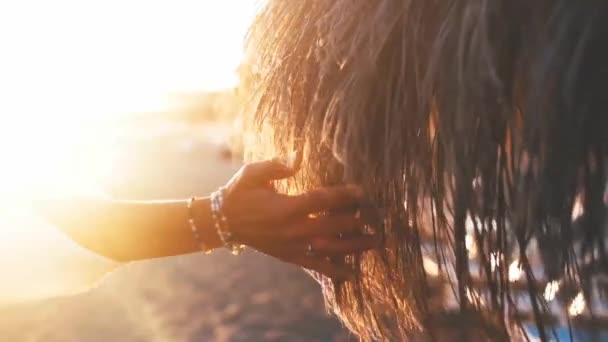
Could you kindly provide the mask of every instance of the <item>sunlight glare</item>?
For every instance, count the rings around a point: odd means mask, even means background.
[[[192,0],[155,1],[133,0],[82,1],[72,0],[45,1],[41,0],[25,0],[0,3],[0,41],[4,49],[0,62],[0,91],[4,94],[0,103],[0,155],[5,166],[0,171],[0,183],[4,194],[40,190],[44,182],[44,188],[67,189],[81,188],[95,176],[89,173],[103,167],[109,147],[94,151],[100,155],[83,159],[84,150],[111,132],[112,125],[105,125],[106,131],[99,130],[100,125],[122,119],[130,114],[167,110],[170,95],[177,92],[212,91],[234,87],[236,83],[236,69],[242,55],[242,42],[257,7],[255,1],[239,0],[206,1]]]
[[[428,275],[432,277],[438,277],[440,273],[439,265],[433,260],[428,257],[424,256],[423,259],[423,265],[424,269],[427,274]]]
[[[244,0],[203,1],[199,0],[106,0],[102,1],[58,0],[0,1],[0,43],[3,49],[0,58],[0,156],[2,163],[0,170],[0,249],[11,255],[17,255],[10,246],[24,246],[29,239],[46,237],[49,244],[67,244],[29,211],[27,202],[32,198],[76,194],[99,195],[103,193],[100,183],[102,177],[117,177],[111,162],[118,146],[111,142],[120,122],[144,113],[161,113],[168,109],[170,96],[181,92],[220,91],[237,86],[236,69],[242,57],[242,42],[257,7],[256,1]],[[137,138],[149,133],[136,127],[124,134]],[[28,268],[22,264],[11,271]]]
[[[472,234],[466,234],[465,237],[465,248],[467,249],[470,258],[474,258],[477,254],[477,247]]]
[[[579,292],[575,298],[573,300],[570,305],[568,309],[568,314],[571,316],[576,316],[580,315],[584,312],[586,305],[586,303],[582,292]]]
[[[490,263],[491,271],[493,272],[500,266],[503,259],[504,258],[502,254],[498,252],[492,252],[490,255]]]
[[[556,295],[559,290],[561,283],[561,281],[555,280],[553,280],[546,285],[544,292],[544,297],[547,302],[552,302],[550,301],[554,300]]]
[[[510,264],[508,272],[508,276],[509,282],[515,282],[522,278],[523,272],[523,270],[518,260],[515,260]]]

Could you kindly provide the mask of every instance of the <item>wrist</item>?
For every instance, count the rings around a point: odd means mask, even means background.
[[[196,200],[193,205],[194,213],[194,219],[195,223],[201,232],[201,236],[206,248],[210,250],[224,246],[215,228],[212,216],[210,197],[207,197]]]
[[[224,201],[226,192],[226,187],[220,187],[218,190],[211,194],[210,201],[212,220],[218,235],[224,247],[231,251],[232,255],[239,255],[242,251],[245,245],[242,245],[236,241],[232,230],[229,226],[228,220],[225,215]]]

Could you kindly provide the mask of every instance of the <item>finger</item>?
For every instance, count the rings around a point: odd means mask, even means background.
[[[365,225],[363,221],[353,213],[349,214],[343,212],[342,214],[324,215],[313,217],[308,217],[289,226],[284,228],[281,233],[288,239],[300,239],[315,236],[329,236],[343,234],[350,234],[362,231],[362,230]]]
[[[380,247],[380,241],[377,237],[365,236],[360,236],[347,239],[339,239],[317,238],[312,241],[311,244],[312,249],[316,255],[331,256],[344,255],[363,252],[368,250],[375,249]]]
[[[300,257],[293,260],[292,263],[296,264],[305,268],[318,272],[325,276],[335,280],[347,280],[352,279],[356,277],[356,271],[353,269],[347,266],[333,264],[331,261],[325,258],[313,257]]]
[[[287,165],[279,159],[272,159],[248,164],[243,167],[242,172],[243,181],[250,183],[263,183],[275,180],[283,179],[295,175],[297,170]]]
[[[383,223],[384,219],[386,215],[386,209],[378,207],[371,201],[367,200],[363,200],[359,208],[359,213],[361,216],[363,221],[367,222],[375,227],[381,227]]]
[[[305,249],[294,246],[287,248],[283,246],[279,248],[269,246],[263,247],[258,245],[258,250],[263,253],[288,263],[296,265],[311,270],[315,271],[329,278],[345,280],[356,277],[357,272],[350,266],[332,263],[332,261],[324,257],[315,255],[306,255]]]
[[[361,188],[355,185],[341,185],[339,186],[329,187],[316,189],[302,194],[288,197],[286,202],[289,209],[286,211],[291,215],[317,213],[339,208],[352,207],[357,205],[363,198],[363,192]]]

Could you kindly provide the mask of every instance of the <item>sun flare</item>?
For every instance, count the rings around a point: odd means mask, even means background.
[[[167,109],[171,93],[216,91],[235,87],[237,83],[236,70],[242,55],[242,43],[248,27],[260,2],[245,0],[202,1],[198,0],[106,0],[102,1],[58,0],[24,0],[0,2],[0,93],[0,156],[2,163],[0,170],[0,249],[12,255],[17,255],[10,246],[32,245],[31,251],[49,243],[58,248],[45,251],[45,258],[63,260],[58,244],[67,242],[27,209],[30,198],[72,194],[102,194],[98,181],[101,176],[118,177],[110,161],[120,146],[111,142],[119,129],[124,136],[148,136],[149,132],[135,126],[126,132],[119,124],[133,113],[160,112]],[[10,265],[2,268],[17,279],[26,268],[27,255],[20,255],[22,262],[10,269]],[[80,253],[76,245],[64,250]]]
[[[129,113],[159,111],[166,108],[169,94],[179,92],[218,90],[234,87],[237,81],[235,70],[241,58],[243,37],[257,7],[256,1],[240,0],[206,1],[194,0],[166,0],[162,1],[122,0],[90,1],[62,0],[56,1],[26,0],[0,3],[0,40],[4,49],[0,61],[0,90],[4,94],[0,103],[0,152],[4,165],[0,179],[5,194],[28,183],[30,188],[40,189],[42,180],[46,180],[46,187],[74,188],[83,186],[85,175],[79,173],[78,148],[86,141],[95,141],[95,134],[106,134],[99,130],[99,124],[123,118]],[[89,157],[88,166],[94,161]]]

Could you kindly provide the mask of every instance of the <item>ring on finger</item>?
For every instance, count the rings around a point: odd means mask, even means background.
[[[315,253],[313,248],[312,243],[308,243],[306,250],[306,255],[310,257],[313,256],[315,256]]]

